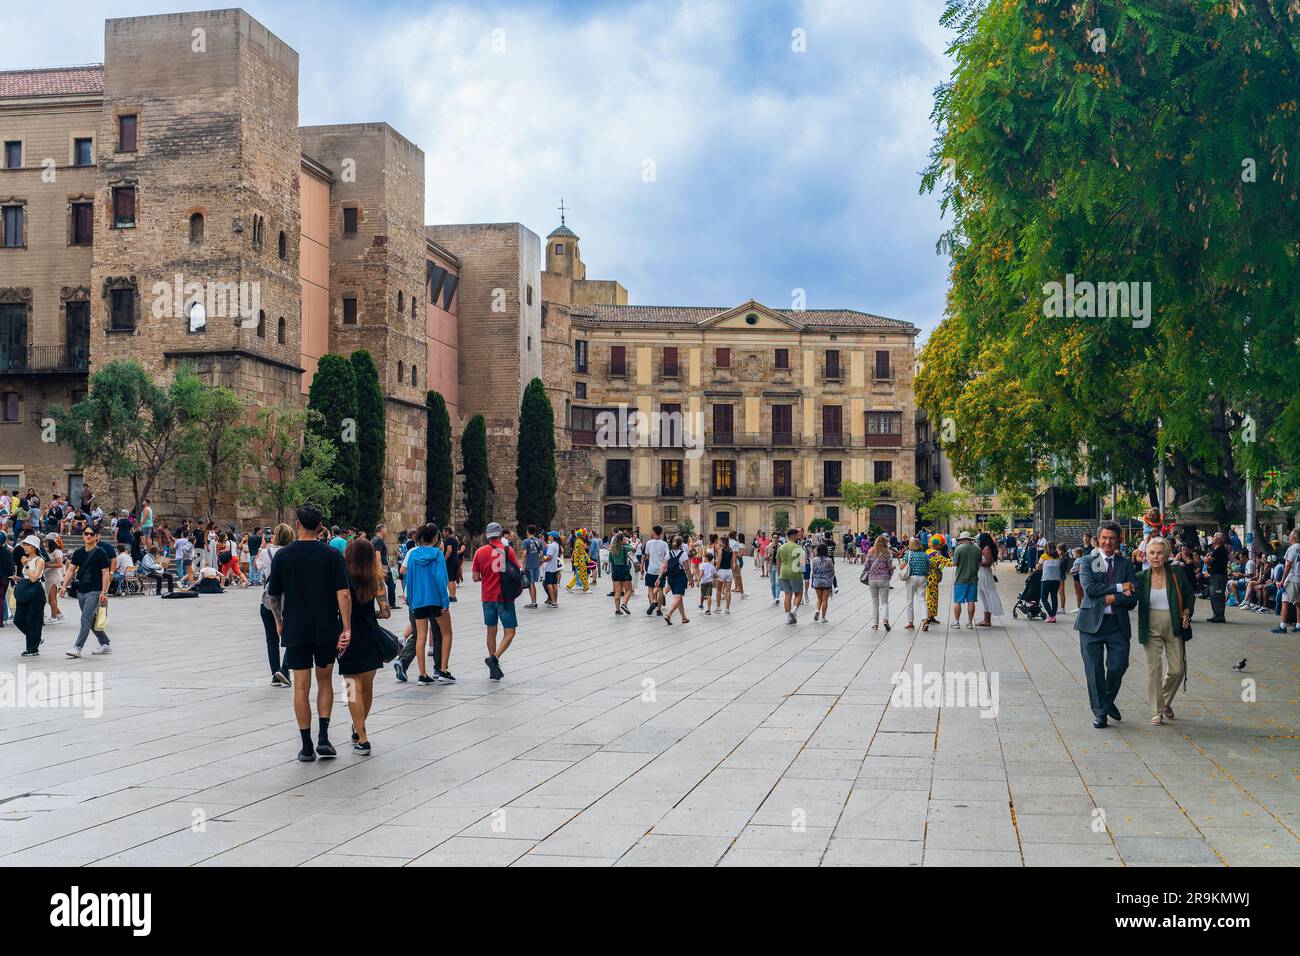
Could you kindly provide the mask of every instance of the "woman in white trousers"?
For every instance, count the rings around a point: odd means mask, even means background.
[[[907,629],[914,629],[915,605],[919,594],[921,602],[925,602],[924,591],[928,579],[930,560],[928,555],[922,547],[919,538],[911,537],[908,548],[900,561],[900,567],[905,573],[905,594],[907,602]]]
[[[891,577],[894,569],[894,558],[889,546],[888,537],[882,534],[875,541],[872,547],[864,557],[864,568],[860,577],[861,581],[869,586],[871,592],[873,611],[873,630],[878,630],[880,625],[880,612],[883,603],[884,613],[884,627],[887,632],[891,629],[888,607]]]

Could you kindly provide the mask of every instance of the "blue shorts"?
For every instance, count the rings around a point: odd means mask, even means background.
[[[955,583],[953,593],[953,604],[963,604],[974,603],[977,601],[978,589],[977,583]]]
[[[540,567],[527,567],[524,569],[525,577],[525,584],[537,584],[540,580],[541,572]]]
[[[517,629],[517,618],[514,603],[494,602],[483,602],[482,607],[485,626],[492,627],[499,625],[505,629]]]

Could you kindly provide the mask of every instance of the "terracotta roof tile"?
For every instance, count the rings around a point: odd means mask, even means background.
[[[0,98],[52,96],[102,93],[104,85],[104,69],[101,64],[80,66],[21,70],[0,71]]]
[[[608,327],[627,326],[689,328],[729,311],[732,307],[653,306],[637,305],[597,305],[573,308],[572,318],[589,324]],[[876,329],[896,331],[918,331],[911,323],[849,309],[815,309],[803,310],[773,309],[772,311],[806,329]]]

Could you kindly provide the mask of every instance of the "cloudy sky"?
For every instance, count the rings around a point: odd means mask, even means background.
[[[942,0],[705,0],[457,2],[249,0],[244,7],[300,53],[300,119],[303,125],[385,120],[426,150],[427,222],[520,221],[543,236],[558,224],[557,204],[563,195],[592,278],[617,278],[635,303],[731,306],[753,297],[773,307],[790,307],[793,289],[805,289],[808,308],[851,307],[934,327],[943,310],[946,266],[933,249],[941,226],[936,199],[917,190],[933,135],[929,118],[933,88],[947,76],[947,32],[937,24]],[[200,8],[197,0],[85,3],[9,4],[10,68],[102,61],[104,18]]]

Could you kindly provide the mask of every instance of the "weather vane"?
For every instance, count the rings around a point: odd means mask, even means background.
[[[566,207],[562,196],[561,202],[558,208],[561,213],[561,225],[564,226],[565,224],[565,219]]]

